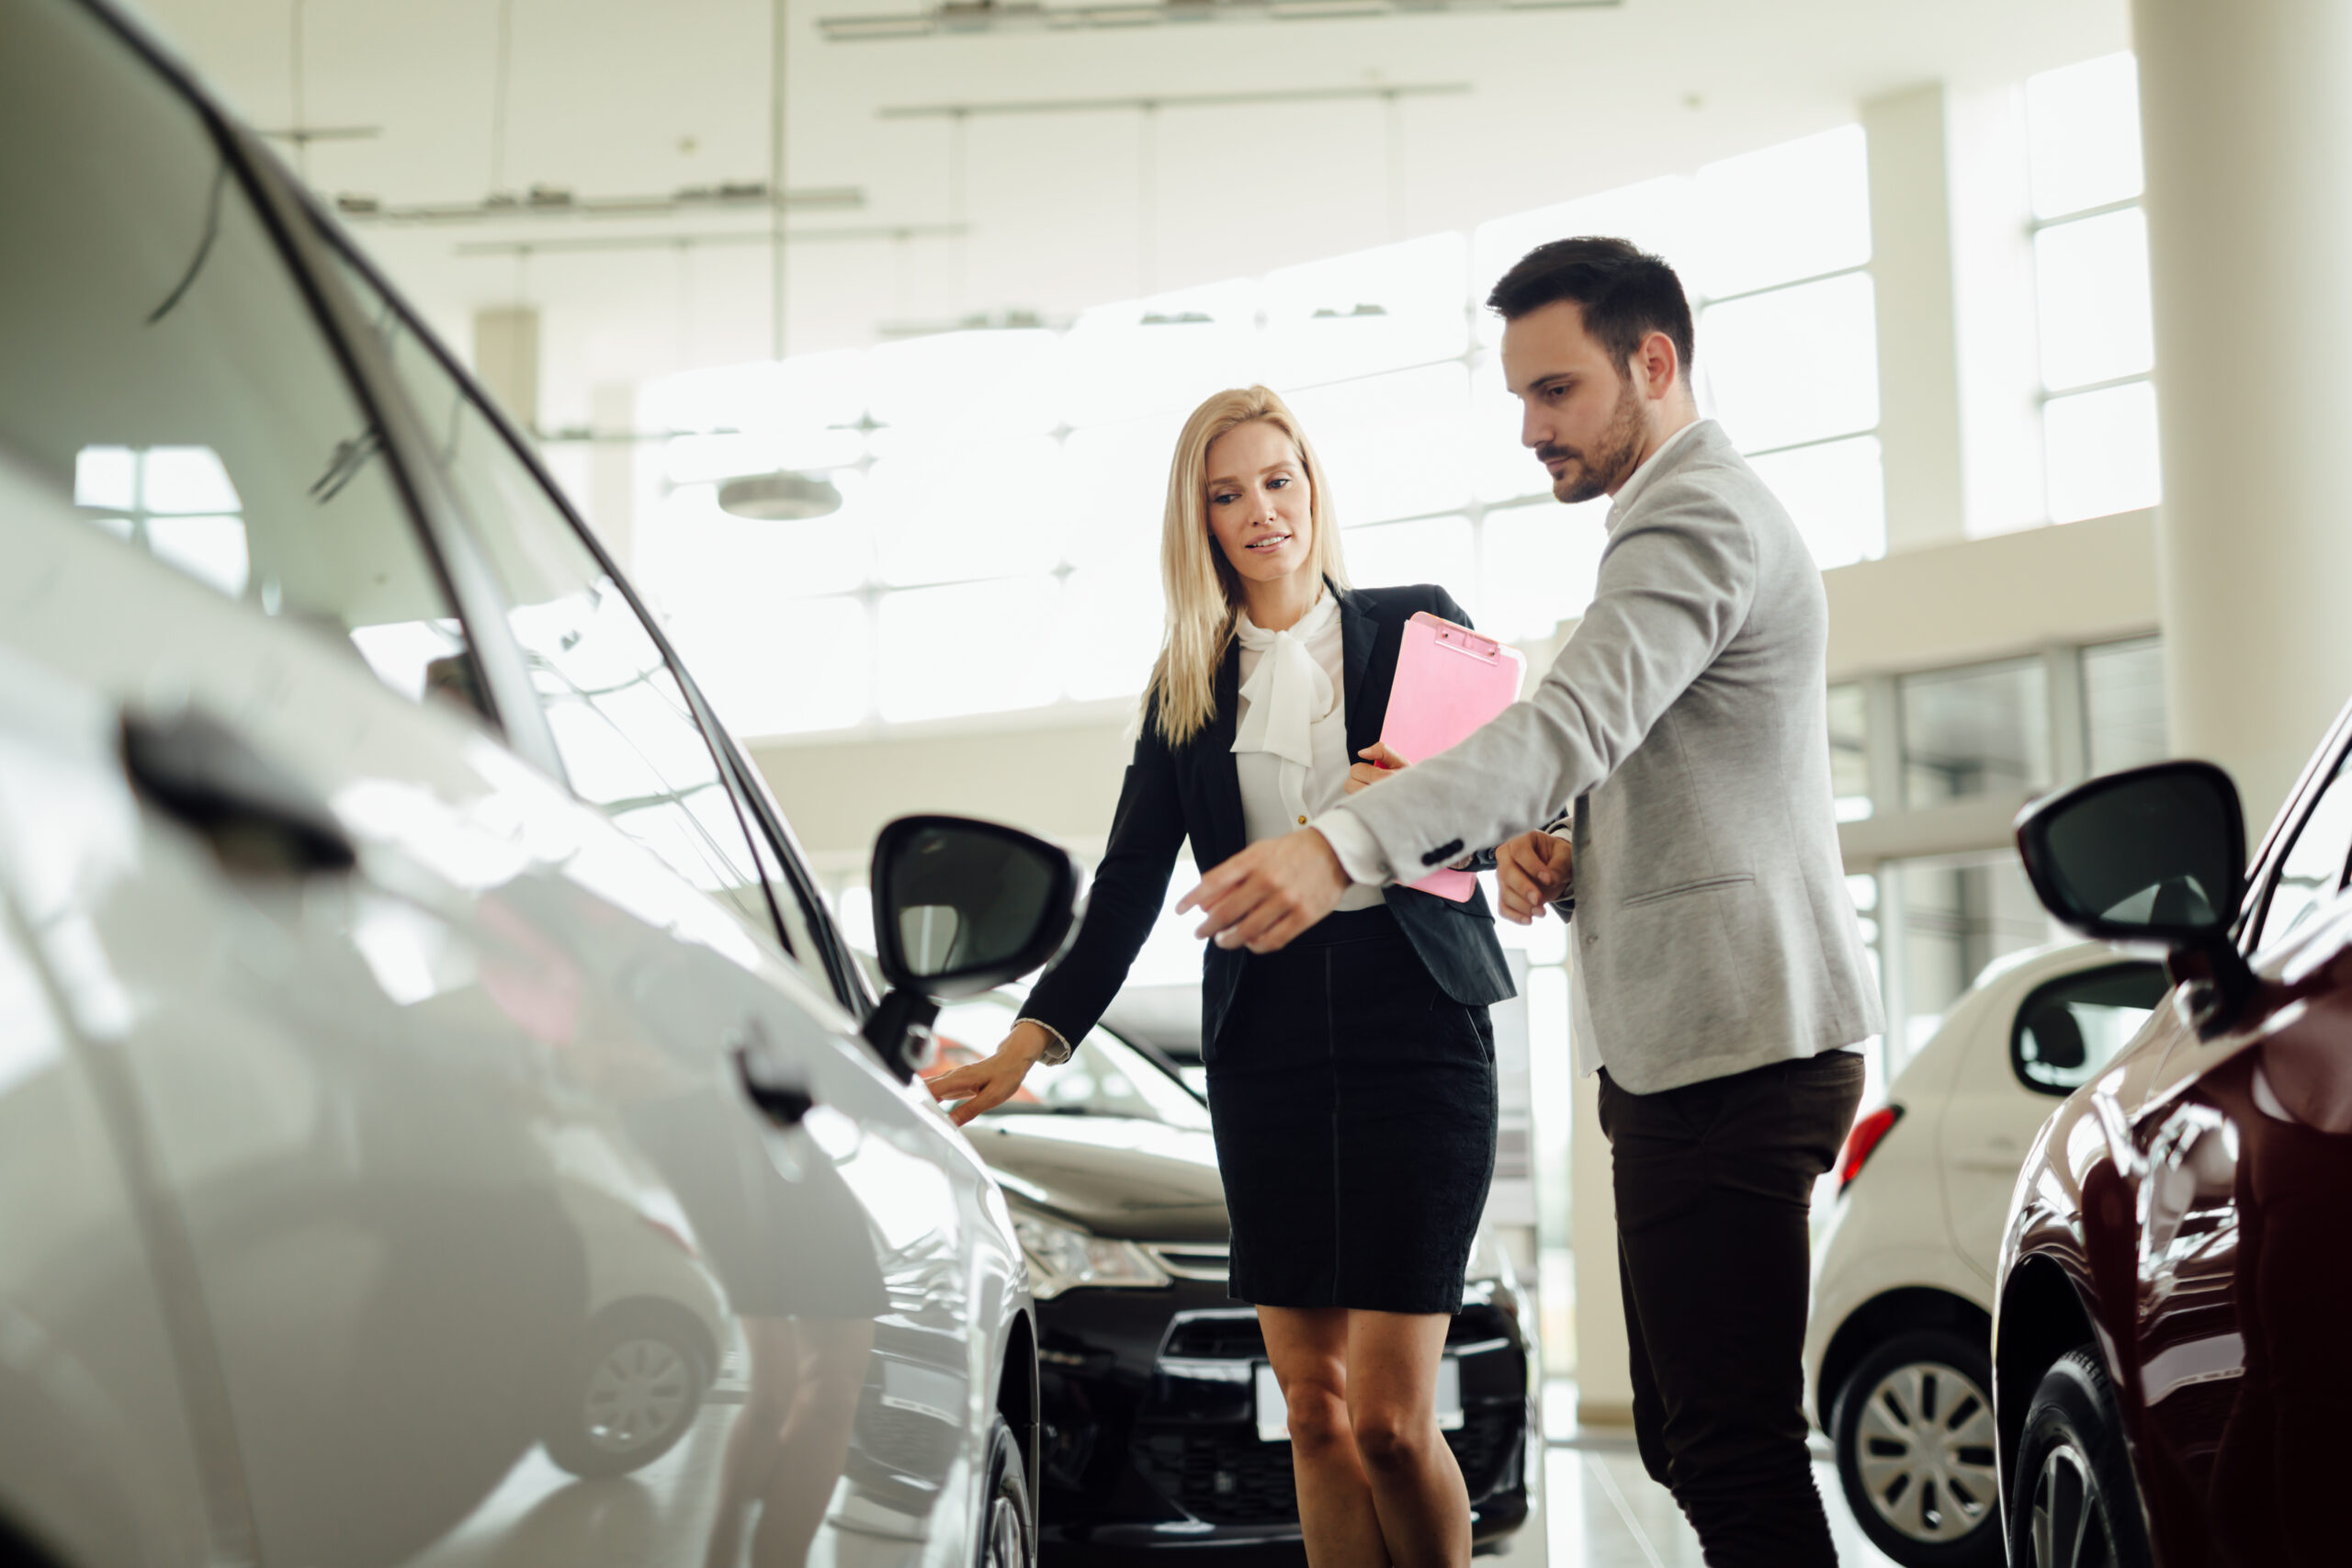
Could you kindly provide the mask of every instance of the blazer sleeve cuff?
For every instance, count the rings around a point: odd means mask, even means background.
[[[1352,883],[1378,887],[1394,880],[1391,870],[1370,829],[1350,812],[1337,807],[1315,818],[1308,826],[1324,837]]]

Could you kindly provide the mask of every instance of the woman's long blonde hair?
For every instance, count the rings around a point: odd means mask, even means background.
[[[1203,402],[1188,419],[1179,437],[1170,472],[1160,553],[1168,611],[1164,641],[1145,694],[1145,719],[1171,746],[1193,739],[1215,716],[1216,675],[1233,638],[1238,613],[1245,604],[1239,578],[1211,534],[1206,518],[1207,451],[1217,438],[1243,423],[1263,421],[1283,433],[1295,446],[1310,490],[1311,557],[1307,568],[1343,588],[1348,586],[1332,505],[1319,461],[1295,416],[1274,390],[1259,385],[1218,392]]]

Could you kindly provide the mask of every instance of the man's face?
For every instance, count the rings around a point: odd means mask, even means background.
[[[1507,386],[1522,402],[1521,444],[1532,449],[1550,475],[1555,500],[1570,504],[1614,492],[1638,467],[1647,443],[1646,409],[1629,375],[1585,329],[1580,305],[1563,299],[1507,322],[1500,348]]]

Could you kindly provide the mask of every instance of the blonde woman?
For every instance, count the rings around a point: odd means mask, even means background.
[[[1302,1525],[1312,1568],[1462,1568],[1472,1551],[1470,1510],[1463,1479],[1435,1422],[1441,1354],[1492,1175],[1498,1107],[1487,1005],[1513,994],[1483,894],[1459,905],[1408,888],[1354,887],[1326,919],[1274,954],[1208,945],[1204,952],[1202,1046],[1231,1228],[1230,1295],[1257,1306],[1271,1361],[1286,1397]],[[1010,1098],[1034,1062],[1064,1059],[1117,992],[1162,907],[1178,850],[1189,839],[1197,865],[1214,866],[1250,843],[1283,835],[1396,763],[1377,743],[1406,620],[1420,610],[1465,623],[1462,608],[1439,586],[1350,590],[1328,493],[1307,436],[1277,394],[1258,386],[1212,396],[1186,422],[1171,466],[1160,553],[1168,600],[1166,640],[1145,696],[1143,722],[1080,937],[1034,990],[1015,1028],[992,1056],[933,1081],[960,1123]]]

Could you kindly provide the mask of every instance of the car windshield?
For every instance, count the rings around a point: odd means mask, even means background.
[[[1039,1064],[1031,1069],[1018,1093],[987,1115],[1094,1115],[1148,1121],[1189,1130],[1208,1130],[1208,1113],[1200,1100],[1147,1055],[1099,1027],[1079,1043],[1069,1061],[1057,1066]],[[989,996],[945,1005],[933,1027],[940,1043],[936,1067],[924,1076],[931,1077],[989,1055],[1017,1019],[1017,1007],[1007,998]]]

